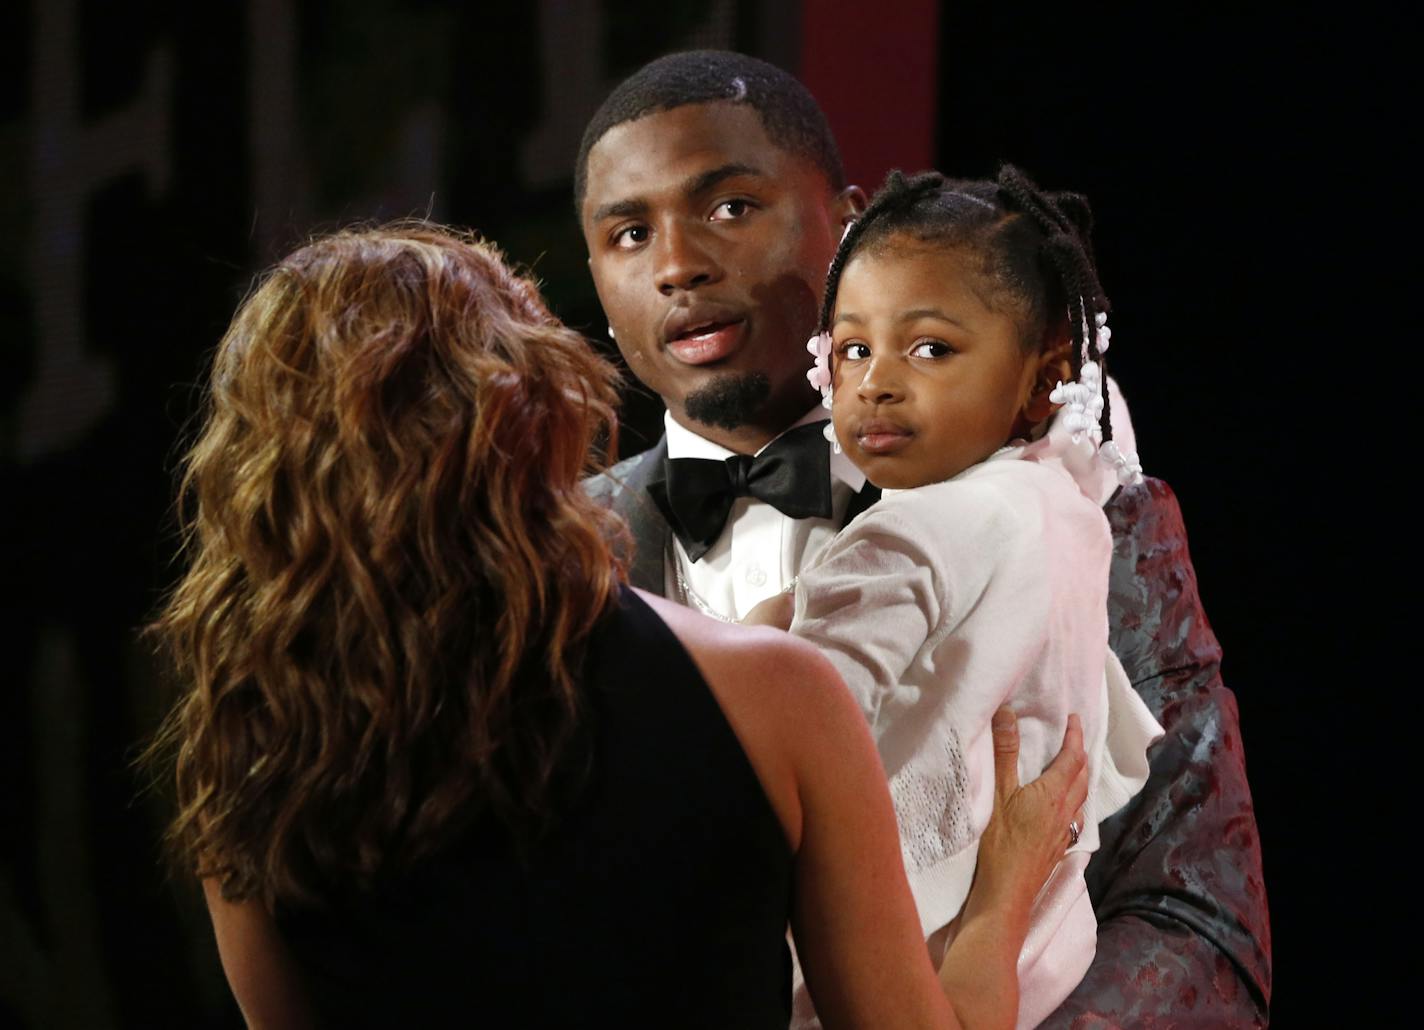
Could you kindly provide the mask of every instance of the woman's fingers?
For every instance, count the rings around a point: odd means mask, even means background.
[[[1076,821],[1080,835],[1086,827],[1089,776],[1080,719],[1070,715],[1060,752],[1038,778],[1020,787],[1018,776],[1020,736],[1017,718],[1011,709],[1004,706],[995,713],[991,723],[995,771],[995,800],[992,815],[982,837],[974,890],[982,904],[987,898],[1008,897],[1027,907],[1071,846],[1070,822]]]
[[[1081,722],[1077,715],[1070,714],[1064,740],[1064,753],[1068,753],[1071,748],[1075,756],[1076,770],[1069,784],[1066,796],[1065,807],[1070,811],[1079,812],[1084,806],[1088,795],[1089,785],[1089,769],[1083,744],[1083,736]],[[1080,815],[1077,820],[1080,827],[1084,826]]]
[[[1048,835],[1038,837],[1043,845],[1051,848],[1056,837],[1062,840],[1060,854],[1072,845],[1069,822],[1076,822],[1080,835],[1086,824],[1086,802],[1089,786],[1089,771],[1084,748],[1081,722],[1077,715],[1069,715],[1061,750],[1040,776],[1021,790],[1018,777],[1018,757],[1020,742],[1017,718],[1012,709],[1005,705],[996,711],[991,722],[995,772],[995,809],[1006,816],[1010,806],[1018,817],[1028,817],[1030,811],[1036,809],[1039,814],[1035,817]]]
[[[1003,706],[996,711],[991,722],[994,756],[996,800],[1000,806],[1007,801],[1019,787],[1017,762],[1019,749],[1019,737],[1017,719],[1011,708]]]
[[[1068,788],[1065,808],[1071,810],[1078,811],[1082,809],[1087,799],[1089,788],[1089,769],[1085,756]]]
[[[1081,723],[1076,715],[1069,715],[1062,748],[1039,779],[1045,789],[1061,795],[1064,799],[1063,811],[1072,811],[1081,806],[1086,797],[1087,787],[1087,765],[1083,742]]]

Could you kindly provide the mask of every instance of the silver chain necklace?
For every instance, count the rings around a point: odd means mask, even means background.
[[[715,608],[692,587],[684,571],[683,556],[674,541],[670,540],[666,559],[672,563],[675,575],[675,584],[677,595],[673,599],[686,607],[691,607],[705,615],[724,623],[733,624],[740,624],[740,620],[723,614]],[[793,593],[799,577],[793,577],[783,593]]]
[[[708,616],[722,622],[732,624],[739,623],[737,619],[726,616],[716,609],[691,587],[684,572],[682,556],[671,537],[668,546],[667,558],[673,565],[678,596],[674,599],[685,606],[691,607]]]

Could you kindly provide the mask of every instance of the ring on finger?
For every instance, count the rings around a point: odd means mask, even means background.
[[[1076,819],[1069,822],[1068,830],[1069,834],[1070,842],[1069,846],[1072,847],[1077,845],[1080,839],[1081,829]]]

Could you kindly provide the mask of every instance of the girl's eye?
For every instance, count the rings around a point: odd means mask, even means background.
[[[620,249],[629,249],[638,246],[647,241],[649,233],[648,227],[644,225],[632,225],[619,230],[614,234],[613,241],[614,246]]]
[[[944,342],[936,340],[922,340],[915,344],[911,352],[912,356],[922,358],[939,358],[947,356],[953,353],[952,348]]]
[[[711,220],[716,221],[736,220],[743,217],[751,210],[752,204],[747,200],[738,198],[725,201],[717,205],[711,216]]]
[[[840,352],[841,356],[848,360],[855,360],[868,358],[870,354],[870,349],[865,343],[857,341],[852,341],[843,345]]]

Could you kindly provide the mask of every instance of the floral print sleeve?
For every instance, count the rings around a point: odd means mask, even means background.
[[[1114,532],[1114,554],[1109,592],[1110,641],[1133,683],[1167,733],[1151,753],[1151,774],[1144,791],[1100,828],[1102,844],[1087,869],[1087,879],[1099,924],[1097,955],[1084,981],[1043,1026],[1068,1028],[1265,1026],[1270,994],[1270,933],[1258,835],[1241,746],[1236,702],[1220,677],[1221,650],[1202,610],[1178,501],[1164,482],[1148,479],[1120,491],[1105,509]]]

